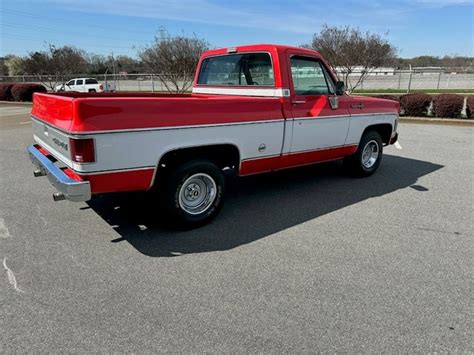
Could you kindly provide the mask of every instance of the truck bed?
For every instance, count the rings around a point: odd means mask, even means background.
[[[170,127],[218,124],[241,123],[253,121],[283,119],[280,99],[276,98],[262,97],[247,97],[216,95],[188,94],[98,93],[73,93],[45,94],[35,94],[32,112],[33,118],[44,122],[69,133],[82,134],[86,133],[121,130],[134,130]],[[237,104],[239,109],[235,109]]]

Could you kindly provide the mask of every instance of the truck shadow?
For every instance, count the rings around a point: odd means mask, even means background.
[[[95,198],[89,202],[89,206],[114,228],[120,237],[111,242],[126,241],[143,254],[154,257],[177,256],[185,254],[227,250],[252,242],[288,228],[373,197],[382,196],[403,188],[416,185],[418,179],[439,169],[443,166],[423,161],[393,156],[385,155],[381,166],[376,174],[366,179],[354,179],[344,175],[340,162],[334,162],[251,177],[238,179],[237,183],[232,183],[229,189],[226,204],[217,218],[209,224],[200,228],[188,231],[176,231],[165,227],[160,219],[160,212],[148,195],[142,193],[106,195]]]

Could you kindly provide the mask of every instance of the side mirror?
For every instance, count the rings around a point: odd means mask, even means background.
[[[336,84],[336,95],[343,95],[345,91],[345,85],[343,81],[337,81]]]

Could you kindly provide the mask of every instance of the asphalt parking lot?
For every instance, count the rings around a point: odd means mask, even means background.
[[[401,150],[389,147],[378,172],[368,179],[353,179],[344,175],[338,162],[243,179],[232,184],[225,208],[212,224],[193,231],[177,232],[162,227],[159,210],[142,193],[102,196],[88,203],[52,202],[53,189],[45,178],[35,178],[24,147],[32,142],[27,106],[0,105],[0,303],[0,352],[315,352],[473,352],[473,225],[474,129],[470,127],[400,124]]]

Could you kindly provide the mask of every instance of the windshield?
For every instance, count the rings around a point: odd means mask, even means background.
[[[198,85],[231,86],[255,85],[258,86],[274,86],[274,74],[271,59],[269,53],[249,53],[245,54],[235,54],[212,57],[204,59],[201,65],[198,81]]]

